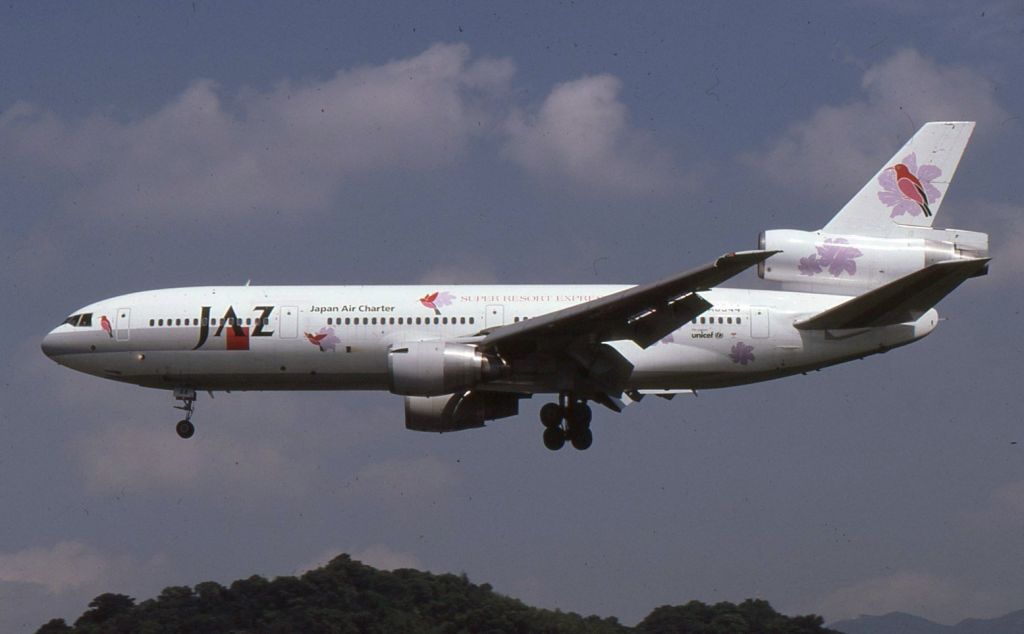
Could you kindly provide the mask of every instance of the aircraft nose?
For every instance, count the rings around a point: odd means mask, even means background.
[[[41,346],[42,352],[48,357],[52,359],[57,352],[57,345],[56,345],[54,333],[51,331],[42,339]]]

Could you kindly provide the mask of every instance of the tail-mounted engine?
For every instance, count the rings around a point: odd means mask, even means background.
[[[468,390],[481,382],[500,378],[505,367],[496,356],[480,353],[475,346],[438,340],[398,344],[391,347],[388,353],[389,388],[392,393],[413,396],[433,396],[449,394]]]
[[[858,291],[879,286],[941,261],[988,257],[988,235],[983,233],[955,230],[916,229],[909,237],[888,238],[786,230],[773,230],[762,232],[759,237],[760,249],[781,251],[759,265],[758,274],[762,279],[781,282],[785,285],[809,285],[834,288],[835,292]]]

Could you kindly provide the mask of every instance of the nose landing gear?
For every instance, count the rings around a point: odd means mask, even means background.
[[[183,403],[180,405],[175,405],[174,407],[185,412],[185,418],[179,421],[176,426],[176,432],[181,438],[186,439],[191,438],[195,432],[195,426],[190,420],[195,409],[196,391],[191,388],[176,388],[174,391],[174,398]]]
[[[567,440],[578,450],[586,450],[592,445],[593,437],[590,427],[592,412],[586,401],[574,399],[562,394],[559,403],[548,403],[541,408],[540,415],[541,421],[545,428],[543,435],[543,441],[545,446],[552,451],[556,451],[562,448]]]

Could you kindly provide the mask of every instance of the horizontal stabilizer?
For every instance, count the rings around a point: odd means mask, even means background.
[[[934,264],[856,297],[812,317],[794,324],[796,328],[805,330],[850,329],[885,326],[915,321],[968,278],[987,273],[988,258],[972,259],[950,260]]]

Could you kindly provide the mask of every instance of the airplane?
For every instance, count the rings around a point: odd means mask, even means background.
[[[924,125],[823,228],[816,231],[772,230],[760,232],[758,249],[728,253],[692,270],[642,285],[214,286],[151,290],[105,299],[75,311],[42,339],[42,351],[59,364],[103,378],[170,391],[184,417],[175,428],[181,438],[193,437],[195,403],[199,392],[259,390],[386,390],[404,398],[406,428],[417,431],[446,432],[482,427],[488,421],[517,416],[521,400],[540,393],[553,399],[540,408],[544,446],[556,451],[568,443],[582,451],[593,444],[591,402],[617,412],[647,396],[667,397],[795,375],[887,351],[919,340],[933,331],[939,320],[935,305],[968,278],[988,273],[988,234],[931,227],[974,128],[974,122],[931,122]],[[752,266],[773,288],[724,288],[719,286]]]

